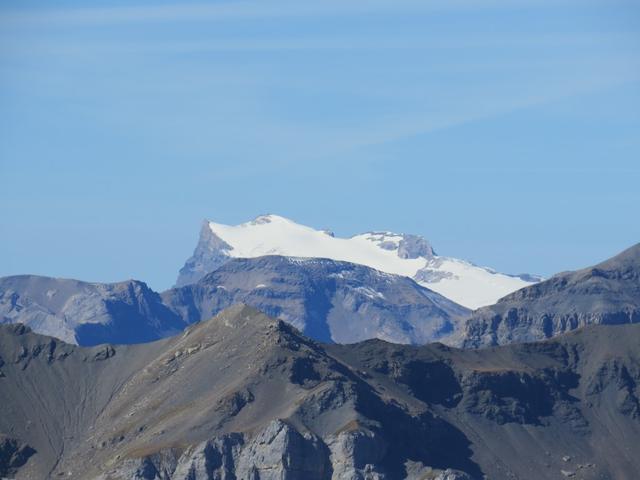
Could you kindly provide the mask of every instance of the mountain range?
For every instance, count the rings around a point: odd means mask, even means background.
[[[72,343],[88,346],[104,343],[126,344],[152,341],[178,333],[189,325],[204,320],[237,303],[244,303],[290,323],[313,339],[324,342],[351,343],[376,338],[398,343],[419,345],[434,341],[470,348],[545,339],[589,324],[636,323],[640,320],[640,244],[607,261],[575,272],[564,272],[508,295],[494,304],[472,312],[405,276],[391,274],[362,265],[323,258],[289,257],[274,255],[250,258],[229,258],[215,270],[205,275],[197,282],[157,293],[140,281],[132,280],[111,284],[103,284],[25,275],[0,278],[0,323],[24,323],[38,333],[48,334]]]
[[[439,258],[424,238],[375,232],[343,240],[271,215],[233,228],[205,223],[196,252],[181,271],[179,285],[159,294],[137,279],[107,284],[27,275],[0,278],[0,478],[118,480],[461,480],[518,479],[630,480],[638,478],[640,458],[636,453],[640,432],[640,243],[595,266],[532,283],[519,278],[526,286],[474,311],[425,286],[436,286],[475,301],[496,288],[507,277],[459,260]],[[479,285],[480,296],[473,296],[474,281]]]
[[[437,255],[429,242],[421,236],[388,232],[370,232],[347,238],[339,238],[327,230],[317,230],[277,215],[262,215],[252,221],[235,226],[231,226],[205,221],[202,226],[199,240],[194,252],[179,272],[176,287],[195,283],[208,273],[215,270],[231,258],[253,258],[268,255],[315,258],[325,258],[363,265],[388,273],[410,277],[422,285],[467,308],[473,309],[492,304],[500,298],[516,290],[541,280],[541,278],[530,275],[515,276],[502,274],[488,268],[477,266],[467,261]]]
[[[292,324],[314,339],[327,342],[349,343],[374,338],[401,343],[422,344],[451,337],[461,330],[463,320],[470,314],[469,310],[419,285],[410,278],[385,273],[361,265],[324,259],[295,258],[274,256],[246,259],[231,259],[196,283],[172,289],[158,294],[141,282],[133,280],[112,284],[97,284],[64,279],[25,275],[0,279],[0,323],[23,323],[38,333],[51,335],[69,342],[87,346],[103,343],[127,344],[146,342],[181,332],[186,326],[209,318],[225,308],[237,303],[245,303]]]
[[[18,480],[35,478],[181,480],[242,479],[246,480],[413,479],[461,480],[482,479],[635,479],[640,469],[636,446],[640,437],[640,325],[590,326],[550,341],[476,350],[460,350],[437,344],[416,347],[371,340],[351,345],[323,344],[314,342],[289,325],[244,306],[235,306],[168,339],[139,345],[80,347],[32,332],[23,325],[0,325],[0,475]]]
[[[276,256],[266,256],[254,258],[229,260],[215,271],[208,274],[195,284],[172,289],[161,294],[165,304],[189,324],[210,318],[225,308],[238,303],[250,305],[269,315],[285,320],[313,339],[325,342],[350,343],[375,338],[403,344],[420,344],[443,339],[459,331],[470,312],[465,308],[419,285],[408,277],[389,274],[360,265],[319,258],[299,258]]]
[[[96,345],[102,343],[138,343],[151,341],[181,332],[186,326],[181,318],[164,305],[159,294],[151,290],[145,283],[134,280],[108,284],[87,282],[30,275],[21,275],[0,278],[0,323],[22,323],[39,333],[54,336],[67,342],[85,345]]]
[[[572,272],[562,272],[543,282],[524,288],[501,299],[494,305],[478,309],[467,322],[461,337],[463,346],[474,348],[485,346],[545,339],[590,324],[640,323],[640,244],[636,244],[612,258],[591,267]]]

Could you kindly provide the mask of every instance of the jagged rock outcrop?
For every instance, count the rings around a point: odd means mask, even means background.
[[[368,478],[374,480],[387,478],[385,474],[377,470],[388,449],[386,442],[378,433],[365,429],[348,429],[329,438],[328,445],[331,452],[331,458],[334,471],[333,480]]]
[[[492,345],[541,340],[591,324],[619,324],[640,322],[640,243],[614,257],[595,266],[572,272],[561,273],[545,281],[519,290],[501,299],[494,305],[477,310],[466,323],[460,344],[465,347],[475,348]]]
[[[283,319],[314,339],[326,342],[351,343],[371,338],[378,338],[399,343],[423,344],[435,340],[442,340],[455,332],[470,311],[419,285],[409,278],[385,273],[360,265],[326,259],[305,259],[276,256],[266,256],[252,259],[233,259],[203,278],[196,284],[170,290],[162,294],[164,302],[184,319],[185,323],[193,323],[209,318],[233,304],[242,303],[253,306],[269,315]]]
[[[280,480],[331,480],[332,470],[327,452],[327,448],[319,438],[311,434],[302,434],[282,420],[273,420],[265,428],[249,440],[245,434],[232,433],[217,437],[189,448],[181,456],[176,456],[174,451],[168,450],[132,461],[125,462],[102,477],[117,479],[139,478],[147,480],[161,480],[167,478],[173,480],[232,480],[241,479]]]
[[[212,479],[227,480],[233,480],[237,479],[236,470],[236,465],[244,444],[244,435],[236,433],[221,436],[189,448],[182,454],[172,475],[175,480],[208,480]]]
[[[214,233],[209,227],[209,222],[205,220],[202,224],[197,245],[191,257],[186,261],[184,266],[180,269],[177,281],[175,287],[179,287],[197,282],[208,273],[215,270],[229,260],[229,252],[233,248],[225,242]]]
[[[640,325],[594,326],[544,342],[475,350],[460,350],[435,344],[415,348],[373,340],[351,345],[317,344],[287,324],[239,305],[172,338],[142,345],[79,347],[36,334],[23,326],[0,326],[0,355],[3,375],[0,379],[0,433],[34,450],[24,463],[12,461],[10,474],[17,479],[50,478],[121,480],[282,479],[479,480],[485,477],[553,480],[571,472],[581,479],[634,479],[640,467],[634,447],[640,438],[638,407],[640,376]]]
[[[286,479],[295,480],[325,480],[331,478],[331,464],[329,463],[325,445],[319,438],[312,434],[302,434],[282,421],[274,420],[242,450],[237,461],[236,476],[242,478],[256,478],[268,480]]]

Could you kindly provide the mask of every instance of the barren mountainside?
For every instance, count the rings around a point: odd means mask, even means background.
[[[266,256],[250,259],[233,259],[201,279],[198,283],[170,290],[162,294],[165,304],[183,318],[187,324],[207,319],[224,309],[236,303],[248,304],[267,314],[287,321],[311,338],[324,342],[351,343],[372,338],[377,338],[397,343],[421,344],[444,339],[460,330],[463,320],[469,316],[469,310],[419,285],[409,278],[385,273],[360,265],[326,259],[296,258],[277,256]]]
[[[419,347],[393,345],[376,339],[352,345],[322,345],[307,338],[285,323],[268,317],[248,307],[236,306],[171,338],[143,345],[80,347],[34,333],[19,325],[0,325],[0,475],[20,479],[42,478],[199,480],[204,479],[430,479],[532,478],[635,479],[640,468],[636,446],[640,438],[640,383],[639,325],[592,326],[550,341],[477,350],[459,350],[436,344]]]
[[[640,322],[640,243],[595,266],[572,272],[561,273],[545,281],[519,290],[501,299],[494,305],[478,309],[467,322],[463,334],[465,347],[475,347],[546,339],[589,324],[615,324]]]

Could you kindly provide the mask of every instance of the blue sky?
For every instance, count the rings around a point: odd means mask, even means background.
[[[237,224],[263,213],[276,213],[344,236],[376,229],[422,234],[431,240],[439,254],[460,257],[510,273],[528,272],[546,275],[595,263],[640,240],[640,3],[614,0],[430,0],[222,1],[205,3],[94,1],[90,2],[5,0],[0,6],[0,275],[34,273],[106,282],[139,277],[158,290],[170,286],[194,246],[202,218]]]

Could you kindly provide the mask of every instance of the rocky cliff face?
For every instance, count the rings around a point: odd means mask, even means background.
[[[180,332],[185,326],[182,320],[163,304],[159,295],[142,282],[134,280],[109,284],[93,283],[31,275],[16,276],[0,278],[0,323],[23,323],[39,333],[55,336],[68,342],[89,345],[104,343],[136,343],[152,341]]]
[[[187,324],[207,319],[233,304],[242,303],[253,306],[269,315],[283,319],[314,339],[326,342],[351,343],[371,338],[376,338],[399,343],[421,344],[444,339],[458,331],[462,320],[468,316],[468,310],[419,285],[409,278],[385,273],[360,265],[326,259],[307,259],[276,256],[267,256],[251,259],[233,259],[200,280],[197,284],[171,290],[162,294],[164,302],[184,319]]]
[[[545,339],[590,324],[640,323],[640,243],[610,259],[595,266],[573,272],[561,273],[543,282],[521,289],[501,299],[494,305],[477,310],[466,324],[462,346],[475,348],[485,346]]]
[[[233,248],[217,236],[213,232],[209,227],[209,222],[205,220],[202,225],[199,236],[198,242],[192,256],[186,261],[184,266],[180,270],[175,286],[178,287],[191,284],[196,283],[207,274],[215,270],[226,262],[230,258],[228,252]]]
[[[456,350],[436,344],[422,347],[401,346],[373,340],[351,345],[320,345],[308,339],[283,322],[269,318],[247,307],[235,307],[170,339],[143,345],[83,348],[31,333],[23,326],[0,326],[0,402],[3,406],[0,433],[10,438],[7,456],[0,447],[0,466],[18,479],[45,478],[189,480],[198,479],[431,479],[532,478],[635,479],[640,463],[633,447],[640,438],[639,398],[640,364],[637,348],[640,337],[640,325],[593,327],[547,342],[478,350]],[[28,453],[15,455],[23,447]]]

